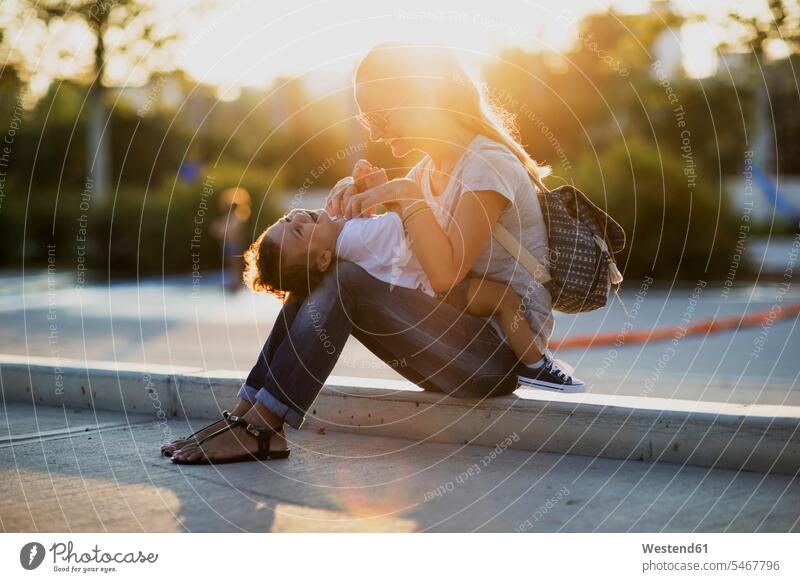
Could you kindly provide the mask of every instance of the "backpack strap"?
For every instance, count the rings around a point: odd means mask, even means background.
[[[520,265],[527,270],[536,281],[543,285],[549,282],[551,278],[547,270],[538,259],[531,254],[526,248],[522,246],[516,237],[507,229],[497,221],[493,229],[493,235],[495,239],[511,256],[515,258]]]
[[[494,226],[493,231],[493,235],[495,239],[536,281],[543,285],[549,282],[551,278],[547,268],[523,246],[515,236],[498,221]],[[529,174],[535,189],[539,196],[549,193],[549,190],[540,178],[534,174]]]

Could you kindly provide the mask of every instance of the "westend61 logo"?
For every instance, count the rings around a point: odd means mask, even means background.
[[[20,563],[25,570],[33,570],[40,566],[45,558],[48,551],[52,557],[53,570],[57,572],[88,573],[95,572],[108,573],[117,571],[116,564],[152,564],[158,560],[159,554],[155,553],[145,553],[140,550],[135,552],[105,552],[97,544],[88,551],[76,552],[72,541],[66,543],[56,542],[46,551],[44,546],[37,542],[31,542],[24,545],[20,552]]]

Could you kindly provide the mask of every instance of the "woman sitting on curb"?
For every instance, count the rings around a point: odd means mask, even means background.
[[[335,262],[313,282],[316,271],[302,267],[300,288],[290,293],[230,415],[185,439],[164,445],[161,450],[178,463],[219,463],[289,456],[283,424],[299,429],[351,334],[386,363],[405,362],[396,371],[422,388],[458,397],[483,398],[508,394],[517,388],[519,376],[531,377],[556,385],[579,386],[549,355],[546,348],[553,324],[550,294],[492,238],[492,229],[499,220],[539,262],[546,264],[547,233],[531,175],[542,176],[542,169],[531,159],[487,102],[479,84],[469,80],[455,56],[445,49],[388,44],[376,47],[361,61],[355,76],[355,93],[361,120],[372,140],[386,142],[397,159],[419,150],[427,155],[404,177],[360,193],[351,179],[341,180],[328,196],[327,213],[347,219],[362,215],[380,204],[402,217],[410,247],[436,294],[462,294],[467,277],[505,282],[518,296],[525,321],[533,332],[532,366],[524,365],[490,322],[417,289],[395,286],[371,275],[359,265],[345,260]],[[308,264],[280,252],[277,258],[279,278],[295,276],[284,271],[282,264]],[[296,229],[279,236],[310,236],[315,224],[311,217]],[[320,329],[325,331],[326,342],[320,341]],[[317,243],[310,237],[306,250]]]

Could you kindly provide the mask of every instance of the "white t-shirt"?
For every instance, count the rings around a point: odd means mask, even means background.
[[[407,243],[401,219],[395,212],[388,212],[384,214],[365,218],[353,218],[345,223],[336,242],[336,255],[340,258],[356,263],[374,277],[393,286],[420,290],[431,296],[435,295],[428,278]]]
[[[477,135],[467,147],[452,171],[447,185],[439,195],[434,195],[430,183],[431,159],[427,156],[412,168],[407,177],[418,185],[442,228],[446,230],[461,196],[468,192],[495,191],[510,201],[501,214],[499,220],[542,265],[547,265],[547,233],[536,191],[526,169],[512,151],[505,146],[483,135]],[[492,238],[473,266],[468,277],[485,278],[510,285],[520,298],[525,309],[525,317],[536,335],[537,348],[545,350],[553,327],[551,298],[547,289],[540,284],[498,243]],[[470,233],[462,233],[466,238]]]

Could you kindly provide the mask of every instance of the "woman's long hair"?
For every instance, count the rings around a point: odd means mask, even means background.
[[[420,88],[427,86],[431,89],[430,94],[436,94],[439,102],[438,106],[454,116],[461,125],[470,130],[501,143],[513,152],[529,173],[533,182],[541,190],[545,190],[541,180],[550,173],[550,168],[539,164],[529,155],[519,141],[514,117],[499,104],[491,99],[484,85],[477,80],[451,51],[443,47],[422,47],[393,43],[384,43],[373,48],[361,61],[356,71],[355,78],[356,83],[382,81],[393,87],[392,91],[404,94],[417,93]]]

